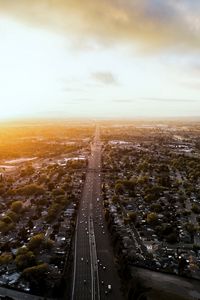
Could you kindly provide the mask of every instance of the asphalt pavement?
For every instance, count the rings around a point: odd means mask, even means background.
[[[104,211],[101,196],[101,150],[102,146],[99,136],[99,128],[97,127],[93,143],[91,145],[91,155],[89,159],[87,172],[78,214],[75,234],[74,257],[74,269],[72,291],[72,300],[98,300],[102,299],[119,300],[123,299],[120,289],[120,281],[118,276],[109,235],[104,217]]]

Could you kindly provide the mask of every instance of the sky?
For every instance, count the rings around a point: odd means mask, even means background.
[[[118,118],[200,116],[200,0],[194,0],[56,0],[0,0],[0,120],[22,118],[44,117],[69,118]]]

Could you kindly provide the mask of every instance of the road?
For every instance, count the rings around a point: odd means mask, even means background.
[[[103,205],[101,199],[101,144],[99,134],[99,129],[97,126],[93,143],[91,145],[91,155],[89,159],[87,172],[78,214],[75,235],[74,258],[74,268],[72,292],[72,300],[97,300],[104,299],[119,300],[123,299],[120,289],[120,282],[115,265],[114,258],[109,235],[105,222],[104,217]],[[111,285],[111,291],[109,291],[108,285]]]
[[[21,292],[14,290],[8,288],[0,287],[0,297],[9,297],[13,299],[14,300],[52,300],[49,298],[45,298],[41,296],[32,295]]]
[[[170,299],[175,300],[173,299],[190,300],[200,300],[200,286],[198,280],[184,278],[179,276],[166,274],[143,269],[142,268],[132,267],[131,270],[133,278],[133,282],[141,282],[143,286],[148,287],[152,289],[149,295],[149,299],[158,299],[163,300]]]

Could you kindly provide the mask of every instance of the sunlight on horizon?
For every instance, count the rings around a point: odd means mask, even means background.
[[[30,24],[20,22],[8,17],[4,16],[0,18],[0,38],[2,42],[0,48],[0,80],[1,84],[0,95],[1,102],[0,119],[39,117],[86,117],[127,118],[145,116],[149,117],[160,116],[175,116],[196,115],[199,108],[198,88],[184,84],[184,80],[188,80],[189,75],[185,74],[180,78],[182,72],[181,68],[177,68],[160,54],[152,55],[140,54],[133,46],[131,51],[126,44],[120,43],[116,45],[100,46],[94,39],[85,44],[77,44],[79,40],[74,39],[70,36],[65,35],[43,28],[35,27]]]

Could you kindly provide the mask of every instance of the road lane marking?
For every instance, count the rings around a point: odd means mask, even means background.
[[[77,230],[78,226],[79,216],[77,216],[77,221],[75,231],[75,245],[74,260],[74,269],[73,280],[72,295],[72,300],[74,299],[75,284],[76,272],[76,268],[77,252]]]

